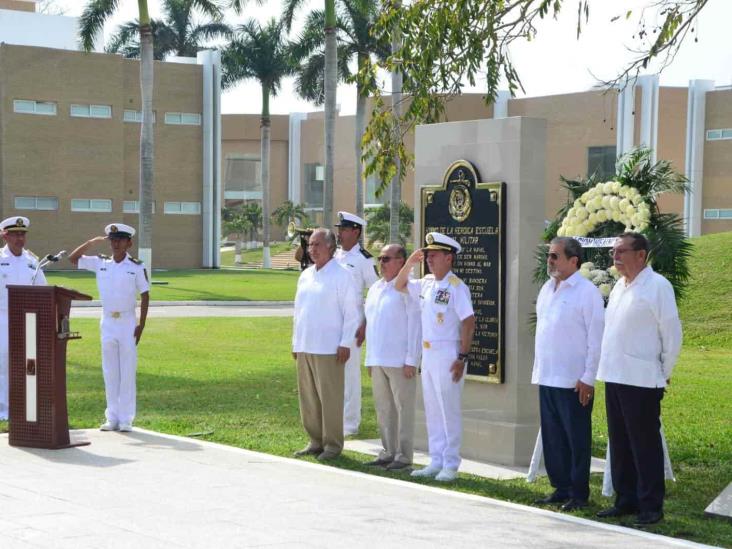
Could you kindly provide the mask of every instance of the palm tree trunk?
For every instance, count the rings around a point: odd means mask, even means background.
[[[241,262],[241,253],[243,241],[242,237],[243,233],[239,234],[237,234],[237,238],[235,244],[235,254],[234,263],[236,264],[240,264]]]
[[[139,218],[138,237],[138,254],[147,267],[150,277],[152,272],[152,229],[153,221],[152,214],[154,171],[154,151],[153,114],[153,73],[154,69],[153,48],[153,37],[146,0],[138,0],[140,28],[140,78],[142,113],[140,144]]]
[[[325,156],[325,172],[323,206],[323,223],[325,227],[332,227],[333,218],[334,171],[333,167],[334,157],[337,75],[337,55],[336,22],[335,0],[325,0],[325,72],[324,76],[325,98],[324,110]]]
[[[362,154],[362,148],[361,144],[365,126],[365,115],[367,98],[363,95],[362,88],[358,83],[356,89],[357,97],[355,123],[355,163],[356,167],[355,180],[356,204],[356,213],[359,217],[364,218],[364,200],[363,171],[363,166],[361,158]],[[359,73],[365,60],[363,55],[359,53],[358,60]]]
[[[399,214],[401,199],[400,161],[397,155],[395,159],[396,172],[391,182],[390,205],[390,222],[389,239],[390,243],[400,243],[399,226]],[[398,123],[401,116],[401,107],[402,73],[398,66],[391,76],[392,92],[392,108],[395,119]],[[396,23],[392,33],[392,55],[401,48],[401,34]],[[401,6],[401,0],[395,0],[395,6],[398,10]],[[399,131],[399,127],[394,131]]]
[[[261,159],[260,163],[262,191],[262,214],[263,236],[263,268],[267,269],[271,268],[270,248],[269,244],[270,240],[270,154],[271,122],[269,110],[269,90],[267,86],[263,84],[262,89],[261,143]]]

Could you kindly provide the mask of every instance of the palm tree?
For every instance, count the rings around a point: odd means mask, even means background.
[[[183,57],[195,57],[198,51],[203,49],[202,45],[204,41],[227,36],[230,32],[228,25],[219,22],[222,15],[220,8],[213,2],[198,3],[194,0],[165,0],[161,7],[165,16],[163,20],[151,20],[154,45],[154,59],[163,60],[170,53]],[[110,53],[120,53],[129,58],[136,58],[140,56],[139,33],[139,21],[130,21],[119,26],[116,33],[104,50]],[[214,20],[208,23],[198,24],[193,17],[196,6],[199,11]]]
[[[384,60],[389,52],[389,44],[377,39],[370,33],[380,13],[377,0],[341,0],[338,5],[338,80],[349,81],[352,76],[347,63],[355,57],[357,64],[357,71],[361,72],[373,54]],[[325,23],[325,13],[321,10],[315,10],[308,15],[303,31],[295,46],[296,56],[304,60],[297,71],[296,88],[300,96],[321,105],[325,97],[325,81],[324,77],[325,55],[324,51],[325,37],[323,30]],[[365,125],[366,105],[368,92],[361,80],[356,82],[357,99],[354,142],[356,165],[355,179],[356,185],[356,214],[362,218],[364,215],[361,143]],[[287,0],[292,3],[298,0]]]
[[[250,20],[238,28],[236,34],[224,49],[222,54],[223,80],[224,87],[228,87],[240,81],[254,78],[260,83],[262,92],[262,110],[260,123],[261,135],[261,180],[263,191],[262,207],[263,211],[263,267],[269,269],[271,265],[269,244],[270,234],[270,131],[271,123],[269,105],[270,96],[276,96],[280,89],[282,79],[292,74],[294,70],[291,47],[285,36],[283,23],[272,19],[263,26],[255,20]]]
[[[272,212],[271,218],[275,223],[277,225],[284,228],[291,222],[296,221],[307,224],[308,220],[308,217],[302,204],[296,204],[289,200],[286,200]]]
[[[391,210],[390,206],[384,205],[378,208],[370,210],[367,215],[367,232],[368,246],[371,247],[377,242],[384,244],[388,243],[399,243],[405,247],[409,241],[411,234],[411,226],[413,222],[414,214],[413,209],[403,202],[399,202],[399,231],[395,240],[391,234],[390,223],[393,218],[391,214]]]
[[[337,20],[335,4],[335,0],[324,0],[324,14],[323,23],[325,45],[324,50],[324,132],[325,140],[323,216],[325,226],[332,226],[333,204],[333,175],[336,105],[337,75]],[[288,32],[290,31],[295,10],[303,4],[305,0],[286,0],[283,19]]]
[[[234,263],[237,264],[241,263],[241,252],[244,236],[252,230],[252,222],[245,214],[241,208],[234,210],[229,210],[228,215],[224,216],[224,227],[226,234],[232,234],[236,236],[235,247],[235,254]]]
[[[250,202],[241,207],[242,215],[249,221],[250,225],[249,234],[251,242],[255,241],[258,230],[263,226],[263,211],[261,206],[254,202]]]

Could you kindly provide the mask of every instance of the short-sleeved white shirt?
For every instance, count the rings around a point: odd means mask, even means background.
[[[469,287],[451,271],[439,282],[430,274],[421,279],[411,280],[406,285],[411,296],[419,300],[421,311],[422,339],[429,342],[440,341],[459,341],[461,322],[474,314]]]
[[[135,310],[138,295],[149,291],[149,282],[146,275],[144,264],[134,260],[128,255],[118,264],[112,257],[102,256],[92,256],[82,255],[78,262],[78,268],[95,272],[103,310],[111,312],[129,312]]]
[[[24,249],[20,256],[15,256],[7,245],[0,249],[0,310],[7,316],[8,302],[8,298],[7,285],[30,285],[34,274],[38,265],[38,258],[30,252]],[[46,285],[47,283],[43,271],[39,270],[35,282],[36,285]]]

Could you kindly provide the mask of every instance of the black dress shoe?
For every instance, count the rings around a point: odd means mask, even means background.
[[[573,511],[581,509],[588,507],[588,501],[586,500],[575,499],[573,498],[561,506],[561,511]]]
[[[309,446],[304,448],[293,453],[294,456],[299,457],[310,455],[317,455],[324,451],[322,448],[316,448]]]
[[[665,517],[662,511],[644,511],[637,514],[634,524],[640,526],[654,524],[660,521]]]
[[[411,465],[412,464],[399,461],[392,461],[391,463],[386,466],[386,470],[393,471],[406,469],[411,467]]]
[[[630,515],[637,513],[637,509],[633,508],[621,507],[612,506],[597,513],[596,516],[599,518],[614,518],[623,516]]]
[[[374,460],[369,462],[364,463],[367,466],[375,466],[384,467],[392,463],[393,460],[389,459],[384,459],[378,458]]]
[[[559,494],[555,492],[550,495],[543,498],[538,499],[533,502],[537,505],[562,504],[567,502],[571,499],[569,496]]]

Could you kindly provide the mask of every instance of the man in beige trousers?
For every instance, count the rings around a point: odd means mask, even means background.
[[[349,346],[360,324],[359,297],[350,272],[333,259],[336,247],[336,240],[333,231],[321,228],[315,230],[309,238],[308,251],[313,264],[302,272],[298,281],[294,307],[293,328],[293,358],[297,361],[299,398],[302,423],[311,440],[307,446],[294,454],[298,456],[315,455],[320,462],[339,456],[343,448],[344,366],[350,354]]]
[[[383,247],[378,258],[382,277],[370,287],[365,305],[367,347],[366,364],[371,377],[375,404],[383,447],[377,459],[367,464],[384,467],[388,470],[398,470],[407,468],[412,464],[416,386],[416,367],[418,363],[421,337],[421,324],[419,304],[410,294],[397,291],[394,287],[394,280],[406,261],[406,250],[400,245],[392,244]]]

